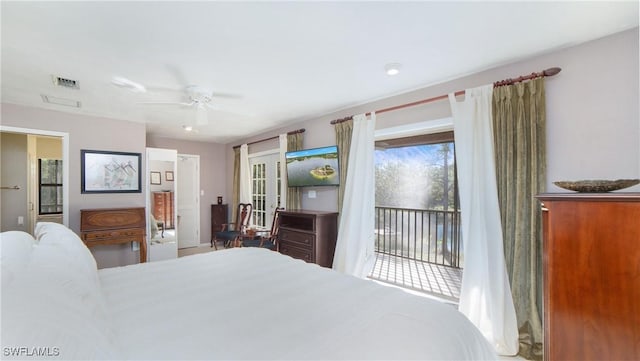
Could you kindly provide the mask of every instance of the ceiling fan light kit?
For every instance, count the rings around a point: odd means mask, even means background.
[[[194,85],[186,86],[186,92],[190,99],[197,104],[202,103],[208,103],[212,101],[213,95],[213,91],[204,87]]]

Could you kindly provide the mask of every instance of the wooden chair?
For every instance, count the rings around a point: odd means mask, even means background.
[[[211,247],[217,248],[216,241],[224,241],[224,246],[229,247],[232,243],[236,242],[241,234],[247,227],[252,214],[252,204],[248,203],[239,203],[234,223],[228,223],[222,224],[221,231],[213,233],[211,240]]]
[[[267,248],[273,250],[277,250],[278,247],[277,242],[277,236],[279,228],[279,213],[285,208],[276,208],[274,212],[271,229],[268,234],[251,238],[242,238],[241,245],[243,247],[258,247]]]

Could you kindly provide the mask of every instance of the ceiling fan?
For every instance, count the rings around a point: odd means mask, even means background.
[[[204,125],[208,124],[207,108],[208,109],[219,111],[224,111],[230,113],[243,114],[222,109],[220,106],[212,103],[213,97],[236,98],[240,98],[240,96],[226,93],[217,93],[206,87],[195,85],[189,85],[184,88],[184,92],[188,100],[187,102],[142,102],[138,104],[157,105],[180,105],[184,107],[193,107],[196,112],[196,125]]]

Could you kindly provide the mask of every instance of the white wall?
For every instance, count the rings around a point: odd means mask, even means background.
[[[0,190],[0,198],[1,207],[0,232],[9,231],[11,230],[28,232],[27,225],[29,216],[27,207],[28,197],[28,166],[27,135],[11,133],[0,133],[0,139],[1,149],[0,154],[1,158],[2,170],[0,180],[0,184],[5,187],[20,186],[19,190],[9,189]],[[23,217],[24,221],[22,225],[18,224],[18,217]]]
[[[80,226],[80,210],[92,208],[145,207],[145,175],[142,173],[142,193],[86,194],[82,194],[80,184],[80,149],[119,151],[141,153],[144,165],[145,147],[145,125],[140,123],[41,109],[10,104],[2,104],[1,115],[3,126],[7,126],[64,132],[69,133],[69,227],[75,232],[79,234]],[[138,251],[131,251],[131,247],[126,244],[122,245],[96,247],[91,249],[100,268],[137,263],[138,258]],[[9,167],[5,166],[3,158],[3,173],[8,171]]]
[[[36,136],[36,158],[51,159],[62,159],[62,140],[56,137]]]
[[[306,128],[303,147],[308,148],[335,144],[333,127],[328,123],[334,119],[432,97],[554,67],[561,67],[563,72],[546,80],[547,118],[547,191],[552,192],[562,192],[551,182],[561,180],[640,178],[640,144],[638,28],[569,48],[471,75],[404,94],[357,106],[348,109],[294,124],[244,140],[249,142],[299,128]],[[377,129],[421,121],[445,118],[451,116],[448,102],[442,101],[377,115]],[[314,199],[303,198],[303,208],[323,210],[336,210],[336,189],[325,189]],[[227,193],[231,195],[232,183],[233,153],[231,146],[242,142],[227,146]],[[624,191],[640,191],[640,185]]]

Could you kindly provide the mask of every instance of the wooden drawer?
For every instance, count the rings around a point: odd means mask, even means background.
[[[311,248],[302,248],[296,247],[296,243],[292,243],[285,241],[281,241],[279,248],[279,253],[290,256],[293,258],[303,260],[303,261],[312,263],[315,261],[313,256],[313,252]]]
[[[114,238],[117,237],[139,237],[145,235],[145,229],[122,229],[120,230],[108,230],[102,231],[84,232],[83,237],[85,241],[94,241]]]
[[[315,235],[313,234],[295,231],[290,230],[282,227],[279,231],[278,237],[281,241],[285,241],[297,247],[311,249],[315,243]]]

